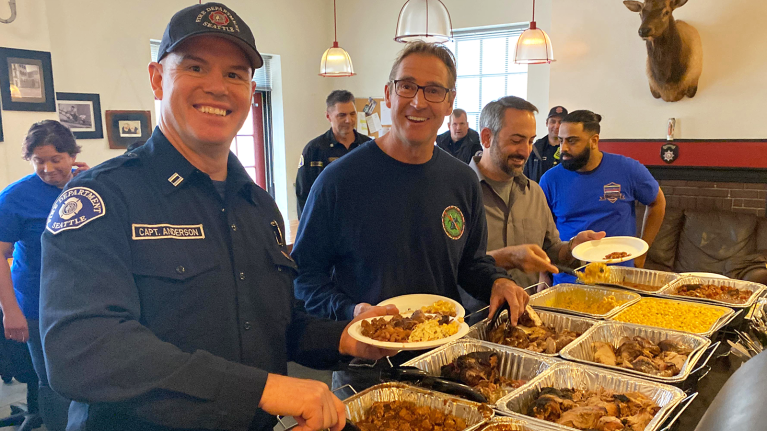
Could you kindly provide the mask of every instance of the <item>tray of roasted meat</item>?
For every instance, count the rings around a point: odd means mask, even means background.
[[[533,352],[552,357],[556,356],[560,350],[580,336],[596,323],[596,320],[542,310],[536,310],[532,319],[527,312],[523,314],[516,327],[511,325],[506,311],[502,312],[495,327],[491,329],[489,319],[480,322],[471,327],[467,337],[486,341]]]
[[[563,283],[531,296],[528,304],[536,308],[567,313],[594,319],[606,319],[616,314],[637,301],[641,298],[639,294],[620,289]]]
[[[726,306],[732,308],[750,308],[766,288],[761,284],[741,280],[713,278],[692,276],[685,276],[674,281],[659,292],[660,295]]]
[[[656,431],[671,414],[675,406],[685,398],[685,393],[679,388],[581,364],[558,363],[521,388],[499,400],[498,407],[501,412],[533,423],[548,424],[560,430],[578,429],[583,430],[613,430]]]
[[[369,388],[350,397],[344,401],[346,408],[346,417],[362,431],[377,431],[389,429],[419,431],[432,430],[438,428],[444,431],[462,431],[468,429],[474,429],[494,416],[494,411],[490,406],[457,398],[440,393],[399,383],[383,383]]]
[[[675,273],[630,267],[618,266],[609,266],[607,270],[600,276],[587,281],[594,281],[594,284],[621,288],[630,290],[644,294],[655,294],[672,282],[682,277]],[[577,271],[585,271],[588,264],[575,270]],[[579,278],[578,282],[583,282],[584,278]]]
[[[574,361],[609,368],[619,372],[630,373],[644,378],[669,384],[680,384],[688,378],[711,341],[707,338],[689,333],[618,322],[600,322],[587,331],[583,336],[563,349],[560,354],[563,358]]]
[[[551,358],[475,339],[461,339],[431,351],[404,363],[402,367],[415,367],[431,375],[462,383],[471,387],[485,396],[490,404],[494,404],[499,399],[550,367],[555,362]]]

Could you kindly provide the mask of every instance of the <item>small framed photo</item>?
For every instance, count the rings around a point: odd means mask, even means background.
[[[107,133],[110,149],[125,149],[131,144],[139,140],[146,141],[150,136],[152,131],[151,116],[150,111],[125,111],[105,111]]]
[[[99,139],[103,138],[103,130],[100,103],[100,98],[98,94],[78,93],[56,93],[57,103],[57,109],[60,122],[69,128],[77,139]]]
[[[17,111],[32,111],[55,112],[56,108],[50,52],[34,51],[0,47],[0,95],[4,110]]]

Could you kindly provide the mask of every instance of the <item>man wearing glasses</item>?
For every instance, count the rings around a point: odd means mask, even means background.
[[[328,167],[313,186],[306,204],[293,253],[299,268],[299,274],[294,284],[297,298],[303,300],[309,313],[341,320],[352,318],[382,300],[404,294],[423,293],[443,295],[459,300],[458,285],[473,296],[491,304],[491,312],[507,301],[510,306],[512,320],[515,324],[529,298],[486,253],[487,230],[481,191],[475,174],[467,165],[434,146],[438,130],[451,109],[455,96],[456,71],[452,54],[440,44],[410,43],[399,55],[392,68],[385,90],[385,103],[392,111],[392,127],[390,132],[375,141],[370,141]]]

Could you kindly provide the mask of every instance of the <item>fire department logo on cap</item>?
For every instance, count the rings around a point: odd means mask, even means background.
[[[465,227],[465,219],[460,209],[455,206],[449,206],[442,212],[442,223],[443,229],[450,239],[457,240],[463,235]]]
[[[563,112],[563,108],[561,107],[557,107],[556,106],[555,111],[557,114],[561,114]]]
[[[209,16],[209,20],[214,24],[224,26],[228,24],[229,22],[229,18],[223,12],[219,11],[213,11]]]

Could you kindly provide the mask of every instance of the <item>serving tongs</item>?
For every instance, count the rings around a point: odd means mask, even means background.
[[[414,367],[394,367],[396,368],[385,369],[381,371],[380,376],[382,381],[396,381],[406,383],[415,384],[421,387],[456,396],[472,401],[482,403],[488,403],[487,398],[483,395],[469,386],[459,382],[430,375],[424,371]]]

